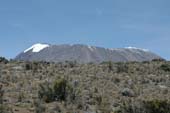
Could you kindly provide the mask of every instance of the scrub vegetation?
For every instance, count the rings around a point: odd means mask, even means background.
[[[170,113],[170,62],[160,59],[156,59],[152,61],[138,62],[117,63],[111,62],[104,62],[99,64],[89,63],[83,64],[79,64],[75,61],[76,62],[71,62],[67,61],[62,63],[36,62],[9,61],[4,58],[0,58],[0,113]]]

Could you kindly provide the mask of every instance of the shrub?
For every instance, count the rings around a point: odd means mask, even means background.
[[[0,113],[12,113],[12,109],[11,108],[10,109],[8,105],[3,102],[4,96],[4,94],[3,85],[0,85]]]
[[[126,63],[117,63],[117,73],[124,73],[122,72],[127,73],[128,71],[128,67]]]
[[[152,100],[146,101],[148,100],[143,101],[141,100],[137,101],[131,100],[130,100],[123,102],[123,103],[118,111],[115,112],[118,113],[170,113],[170,102],[169,102],[166,100]]]
[[[43,83],[45,84],[40,84],[40,88],[38,92],[39,99],[40,99],[48,103],[49,102],[55,101],[54,100],[54,96],[53,89],[51,87],[49,83]]]
[[[74,61],[69,61],[68,63],[70,68],[72,68],[76,66],[78,64],[76,60]]]
[[[151,61],[156,62],[161,62],[166,61],[166,60],[162,58],[157,58],[159,59],[154,59]]]
[[[4,93],[3,87],[4,86],[0,85],[0,113],[3,113],[4,111],[3,99]]]
[[[73,96],[72,97],[73,93],[73,89],[71,85],[69,85],[67,80],[65,79],[58,79],[54,82],[54,86],[52,86],[52,85],[48,83],[40,84],[40,88],[38,92],[39,98],[40,99],[41,99],[48,103],[49,102],[56,101],[54,100],[65,101],[67,98],[69,94],[71,99]]]
[[[22,102],[23,101],[25,97],[24,92],[19,92],[18,98],[18,102]]]
[[[97,106],[97,110],[101,111],[99,112],[102,113],[111,113],[112,109],[111,108],[110,98],[109,100],[110,97],[107,95],[98,95],[96,98]]]
[[[26,63],[25,66],[25,70],[32,70],[32,66],[31,63]]]
[[[0,85],[0,104],[3,104],[3,98],[4,94],[3,85]]]
[[[144,102],[144,106],[145,108],[148,112],[149,113],[170,113],[170,102],[169,102],[166,100],[151,100],[153,101],[148,101]]]
[[[0,64],[1,62],[6,64],[6,63],[10,62],[8,60],[3,57],[0,57]]]
[[[41,100],[36,100],[34,101],[35,113],[44,113],[46,110],[45,106],[42,104]]]
[[[108,67],[109,71],[113,71],[113,64],[110,60],[108,63]]]
[[[65,79],[59,79],[55,81],[53,89],[54,89],[54,94],[55,98],[59,100],[64,100],[62,101],[66,100],[66,99],[68,95],[68,93],[71,93],[72,91],[72,87],[69,85],[67,80]]]
[[[170,64],[162,64],[160,67],[160,69],[164,70],[162,71],[170,72]]]

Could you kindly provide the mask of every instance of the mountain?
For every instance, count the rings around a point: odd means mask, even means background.
[[[162,59],[161,57],[150,51],[145,49],[135,48],[137,47],[118,48],[114,49],[110,49],[99,47],[83,45],[79,44],[71,45],[66,44],[60,45],[55,45],[43,44],[39,43],[32,46],[21,53],[17,56],[16,56],[15,60],[32,61],[43,61],[56,62],[71,61],[75,61],[75,60],[80,63],[86,63],[90,62],[99,63],[105,61],[121,62],[136,61],[149,61],[155,59]]]

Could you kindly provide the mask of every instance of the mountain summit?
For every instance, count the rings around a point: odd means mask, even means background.
[[[133,47],[122,48],[110,49],[99,47],[83,45],[79,44],[71,45],[66,44],[60,45],[53,45],[45,44],[37,43],[39,44],[35,44],[21,53],[15,58],[16,60],[31,61],[41,61],[56,62],[71,61],[75,61],[75,60],[80,63],[86,63],[90,62],[99,63],[105,61],[121,62],[136,61],[149,61],[155,59],[161,59],[161,57],[152,52],[148,50],[139,48]]]

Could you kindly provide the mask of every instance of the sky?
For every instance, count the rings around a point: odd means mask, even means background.
[[[121,48],[130,46],[135,47],[148,49],[153,52],[159,55],[168,60],[170,59],[170,18],[170,0],[0,0],[0,56],[8,58],[14,58],[18,54],[31,46],[36,43],[63,44],[83,44],[96,46],[108,48]]]

